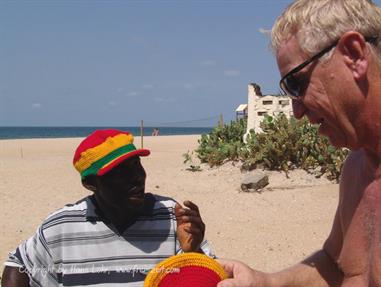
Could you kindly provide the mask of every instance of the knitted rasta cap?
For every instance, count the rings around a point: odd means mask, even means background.
[[[110,129],[104,130],[97,130],[84,139],[77,148],[73,160],[73,164],[80,174],[82,179],[89,175],[104,175],[125,160],[133,156],[148,156],[151,152],[146,149],[137,149],[133,144],[133,136],[128,132]]]
[[[227,278],[227,275],[221,265],[213,259],[205,255],[198,253],[183,253],[168,258],[157,265],[148,274],[144,283],[144,287],[215,287],[221,281]]]

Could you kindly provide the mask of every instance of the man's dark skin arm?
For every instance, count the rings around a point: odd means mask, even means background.
[[[2,276],[1,285],[3,287],[29,287],[29,278],[27,274],[28,273],[20,273],[19,268],[15,267],[6,266],[4,269]]]

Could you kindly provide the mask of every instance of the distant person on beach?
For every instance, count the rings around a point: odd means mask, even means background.
[[[319,133],[328,137],[333,146],[350,148],[351,152],[344,165],[341,176],[339,202],[331,232],[320,250],[294,266],[276,273],[265,273],[256,271],[237,261],[221,261],[231,278],[219,283],[217,287],[270,287],[274,286],[305,287],[335,286],[356,287],[381,287],[381,42],[381,9],[369,0],[297,0],[290,5],[277,20],[272,30],[272,42],[281,76],[280,86],[283,92],[292,98],[294,115],[298,119],[306,116],[311,123],[320,125]]]
[[[154,128],[152,132],[152,136],[159,136],[159,129],[158,128]]]
[[[83,186],[94,193],[74,204],[69,204],[48,216],[37,230],[36,234],[18,246],[10,255],[3,273],[2,287],[17,286],[143,286],[144,279],[148,270],[167,257],[183,252],[200,252],[212,256],[208,243],[204,241],[205,225],[202,220],[197,205],[186,200],[183,207],[173,199],[145,192],[146,173],[139,158],[150,155],[150,151],[146,149],[136,149],[133,143],[133,137],[130,133],[116,130],[97,130],[82,141],[76,150],[73,161],[74,166],[80,174]]]

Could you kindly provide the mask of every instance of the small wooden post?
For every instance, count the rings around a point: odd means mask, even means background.
[[[223,127],[224,124],[223,119],[223,114],[220,114],[219,125],[221,127]]]
[[[143,142],[144,128],[144,123],[142,119],[141,122],[140,128],[141,142],[141,148],[143,148]]]

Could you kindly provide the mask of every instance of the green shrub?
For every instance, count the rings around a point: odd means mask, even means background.
[[[241,150],[245,145],[242,137],[246,130],[246,121],[242,119],[238,121],[232,121],[229,125],[225,125],[221,127],[217,127],[213,129],[211,133],[202,135],[201,139],[199,141],[199,146],[196,150],[197,156],[203,163],[207,163],[211,166],[220,165],[226,160],[239,160],[240,156]]]
[[[203,135],[196,150],[196,154],[203,163],[207,163],[211,166],[220,165],[227,160],[241,160],[243,163],[242,167],[246,169],[252,169],[259,165],[270,170],[281,170],[287,172],[292,169],[297,168],[301,168],[318,176],[325,174],[330,180],[338,180],[343,163],[348,153],[347,149],[336,149],[331,145],[326,137],[322,137],[318,135],[317,127],[308,123],[308,119],[297,120],[293,117],[288,119],[282,114],[276,117],[266,116],[264,120],[261,124],[262,133],[257,133],[251,132],[246,145],[243,141],[243,136],[246,131],[246,124],[245,120],[241,120],[222,127],[217,127],[209,135]]]

